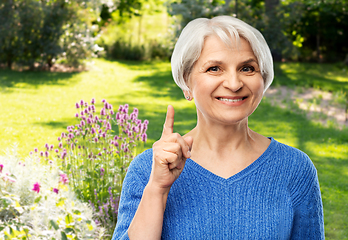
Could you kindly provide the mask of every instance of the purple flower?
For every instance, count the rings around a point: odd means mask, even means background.
[[[92,98],[91,100],[91,104],[95,104],[95,98]]]
[[[60,189],[54,188],[53,187],[53,192],[57,194],[58,194],[59,190]]]
[[[32,190],[38,193],[40,192],[40,187],[41,187],[39,183],[37,182],[33,185],[33,189]]]
[[[95,134],[96,132],[94,128],[92,126],[91,130],[91,134]]]
[[[44,153],[42,150],[40,153],[41,158],[42,156],[43,158]]]
[[[80,122],[81,126],[85,126],[85,121],[83,120],[81,120],[81,124]]]
[[[80,102],[81,106],[85,105],[84,104],[84,101],[82,99]]]
[[[64,159],[66,157],[67,153],[68,152],[63,151],[61,154],[61,158]]]
[[[102,99],[102,102],[105,103],[107,101],[104,99]]]
[[[55,149],[55,152],[58,153],[60,151],[57,149]]]
[[[145,133],[143,133],[142,136],[142,141],[145,142],[146,142],[147,138],[147,134]]]
[[[0,164],[0,172],[1,174],[4,167],[3,164]]]
[[[50,150],[52,151],[54,147],[53,143],[51,146],[50,144]]]
[[[78,112],[77,114],[76,112],[75,117],[78,118],[79,116]]]
[[[58,146],[60,148],[64,147],[63,146],[62,142],[60,142]]]
[[[49,152],[47,150],[45,153],[46,158],[48,158],[49,154]]]
[[[102,107],[100,115],[105,116],[106,115],[106,111],[104,107],[103,109]]]
[[[73,133],[69,133],[68,136],[70,139],[74,138],[74,134]]]
[[[48,151],[49,147],[49,144],[47,143],[46,142],[45,147]]]
[[[36,149],[35,147],[34,152],[37,153],[38,151],[37,147]]]
[[[80,107],[79,103],[76,103],[76,109],[80,108]]]
[[[58,174],[60,175],[59,182],[63,183],[61,184],[65,184],[69,183],[69,180],[66,174],[62,173]]]
[[[103,176],[105,171],[104,168],[101,168],[100,171],[101,172],[100,175]]]
[[[58,141],[61,141],[61,137],[58,137]]]

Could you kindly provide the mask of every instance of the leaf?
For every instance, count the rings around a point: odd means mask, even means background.
[[[74,229],[72,228],[66,228],[65,227],[64,232],[68,234],[72,232],[75,233]]]
[[[34,203],[37,203],[41,200],[42,196],[37,197],[34,201]]]
[[[62,230],[61,232],[61,239],[64,240],[68,240],[67,236]]]
[[[74,209],[73,212],[75,215],[81,215],[81,211],[77,210],[79,209]]]
[[[59,228],[58,224],[53,220],[52,219],[49,221],[52,227],[56,230],[60,229]]]
[[[92,231],[94,229],[92,225],[91,224],[87,224],[87,227],[89,231]]]
[[[65,218],[66,224],[71,224],[73,221],[73,219],[70,213],[68,213]]]

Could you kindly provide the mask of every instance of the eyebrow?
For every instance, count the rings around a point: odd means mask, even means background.
[[[222,61],[214,60],[210,60],[206,62],[202,65],[204,66],[206,65],[215,64],[220,65],[224,63]]]
[[[258,64],[257,60],[253,58],[251,58],[247,60],[242,62],[241,64],[245,64],[249,63],[254,62],[257,64]]]
[[[204,67],[207,65],[219,65],[223,64],[223,61],[215,60],[210,60],[206,62],[201,66]],[[242,65],[254,62],[255,63],[258,65],[258,64],[257,60],[253,58],[251,58],[247,59],[247,60],[240,63],[239,65]]]

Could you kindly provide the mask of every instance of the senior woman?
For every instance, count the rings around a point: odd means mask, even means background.
[[[272,239],[324,239],[323,214],[321,198],[316,170],[308,156],[300,151],[254,132],[248,126],[248,118],[258,106],[266,90],[273,80],[273,63],[269,48],[260,32],[242,21],[228,16],[221,16],[210,19],[200,18],[192,21],[184,28],[176,44],[172,57],[172,71],[175,82],[182,90],[187,100],[194,100],[197,111],[197,126],[184,136],[173,133],[174,117],[174,109],[169,105],[161,138],[148,150],[137,156],[131,163],[123,185],[116,228],[112,239]]]

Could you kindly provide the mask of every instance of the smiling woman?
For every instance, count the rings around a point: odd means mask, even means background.
[[[112,239],[324,239],[323,211],[318,179],[315,167],[305,153],[254,132],[248,126],[248,118],[258,106],[265,92],[273,80],[273,64],[270,51],[261,33],[247,24],[233,17],[222,16],[211,19],[196,19],[189,23],[182,32],[175,47],[172,58],[172,72],[175,81],[189,101],[194,100],[197,111],[197,126],[184,136],[173,133],[174,119],[174,109],[169,105],[161,138],[148,150],[136,157],[131,164],[123,184],[117,225]]]

